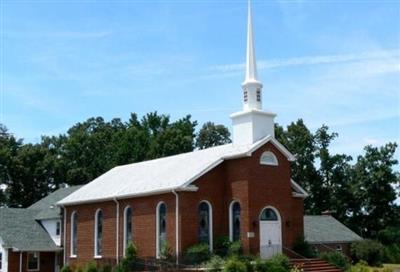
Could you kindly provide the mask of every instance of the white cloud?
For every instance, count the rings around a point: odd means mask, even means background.
[[[393,61],[400,58],[400,49],[392,49],[390,50],[381,50],[349,54],[324,55],[316,56],[312,56],[298,57],[286,59],[280,59],[262,60],[257,62],[259,70],[280,68],[283,67],[301,66],[310,65],[315,65],[332,64],[354,62],[378,60],[384,61],[384,63],[378,67],[381,72],[393,71],[400,71],[400,65],[398,61]],[[212,72],[213,71],[225,73],[239,72],[243,72],[244,68],[244,62],[239,64],[231,64],[219,65],[211,67]]]

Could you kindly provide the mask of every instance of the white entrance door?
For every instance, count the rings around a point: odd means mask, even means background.
[[[281,222],[280,217],[278,213],[275,209],[269,208],[265,208],[262,212],[260,219],[259,230],[260,228],[260,258],[269,258],[273,256],[282,252],[282,237]]]

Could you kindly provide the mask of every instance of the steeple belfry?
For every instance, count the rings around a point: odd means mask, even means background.
[[[233,124],[233,145],[245,145],[252,144],[268,136],[274,137],[274,117],[276,116],[274,113],[268,112],[262,110],[262,84],[258,78],[255,52],[254,45],[253,28],[251,4],[249,0],[248,5],[247,32],[246,66],[245,69],[245,79],[242,84],[243,96],[243,110],[239,112],[235,113],[230,116]]]
[[[243,102],[244,110],[251,109],[262,109],[262,83],[258,80],[256,58],[254,46],[253,28],[252,19],[252,12],[250,0],[248,2],[247,34],[247,39],[246,62],[245,79],[242,84],[243,92]]]

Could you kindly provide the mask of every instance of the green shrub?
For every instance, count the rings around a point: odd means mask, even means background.
[[[383,262],[386,263],[393,263],[400,264],[400,245],[393,244],[391,245],[385,246],[383,252]]]
[[[174,254],[172,249],[166,242],[162,247],[160,251],[160,258],[165,261],[171,261],[173,258]]]
[[[71,270],[70,266],[66,265],[62,267],[61,272],[72,272],[72,268]]]
[[[215,239],[214,244],[214,253],[220,256],[220,257],[224,257],[227,256],[228,252],[229,249],[232,243],[229,238],[228,236],[219,236]]]
[[[238,256],[242,255],[243,251],[242,249],[242,245],[241,241],[235,241],[231,243],[228,249],[228,256]]]
[[[95,262],[92,262],[88,263],[85,267],[84,272],[98,272],[97,265]]]
[[[193,246],[187,249],[185,256],[185,261],[190,264],[199,264],[208,261],[211,257],[211,255],[208,244],[201,243],[199,244],[193,245]]]
[[[316,255],[310,244],[304,239],[305,238],[301,236],[297,238],[293,246],[293,250],[297,253],[304,257],[308,258],[312,258]]]
[[[207,271],[216,272],[221,271],[224,265],[224,260],[218,255],[214,255],[209,261],[205,263],[205,267]]]
[[[290,270],[290,263],[288,257],[282,254],[277,254],[279,255],[276,255],[266,261],[267,270],[265,271],[270,272],[286,272]]]
[[[254,256],[248,255],[241,255],[238,257],[240,261],[241,261],[246,265],[247,271],[248,272],[254,272],[254,262],[256,258]]]
[[[237,258],[233,257],[235,258],[230,258],[225,264],[223,271],[226,272],[248,272],[247,269],[246,264]]]
[[[119,265],[119,271],[126,272],[134,271],[137,259],[137,250],[136,246],[132,243],[129,243],[127,247],[126,246],[125,254],[124,258],[121,261]]]
[[[348,272],[370,272],[369,269],[368,264],[364,261],[360,261],[360,262],[353,266],[351,266],[349,270],[346,271]]]
[[[320,258],[337,267],[343,270],[345,270],[349,268],[350,264],[346,256],[343,254],[337,251],[333,251],[329,252],[325,252],[320,255]]]
[[[254,263],[253,266],[253,271],[256,272],[262,272],[267,271],[268,267],[267,266],[266,260],[260,259],[262,258],[258,258],[252,263]]]
[[[351,253],[353,260],[357,262],[362,260],[368,263],[369,265],[374,266],[380,266],[382,262],[383,258],[384,248],[382,244],[376,241],[372,240],[364,240],[353,243],[351,246]]]
[[[112,272],[112,266],[110,265],[103,265],[105,266],[100,267],[99,271],[102,272]]]

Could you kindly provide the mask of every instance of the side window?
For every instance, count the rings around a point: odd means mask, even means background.
[[[156,254],[157,258],[159,258],[161,254],[162,249],[164,248],[167,242],[166,235],[166,222],[167,208],[165,203],[161,202],[160,202],[157,207],[157,216],[156,220],[157,228],[157,237],[156,235],[157,241]]]
[[[39,259],[40,257],[39,252],[28,252],[27,257],[27,267],[28,271],[38,271],[39,269]]]
[[[124,214],[124,254],[127,247],[132,241],[133,236],[132,233],[132,208],[129,206],[128,205],[125,209]]]
[[[101,256],[102,252],[102,247],[103,229],[103,214],[102,210],[98,209],[96,213],[95,218],[95,256]]]
[[[239,202],[235,201],[231,203],[230,208],[230,239],[231,241],[235,241],[240,240],[240,235],[241,215],[241,208]]]
[[[77,215],[76,211],[74,211],[71,216],[71,239],[70,244],[71,242],[71,256],[76,256],[77,254]]]
[[[273,152],[267,151],[263,153],[260,158],[260,164],[263,165],[267,165],[276,166],[278,165],[278,161],[276,157]]]
[[[61,223],[62,222],[58,221],[56,223],[56,235],[59,236],[61,232]]]

